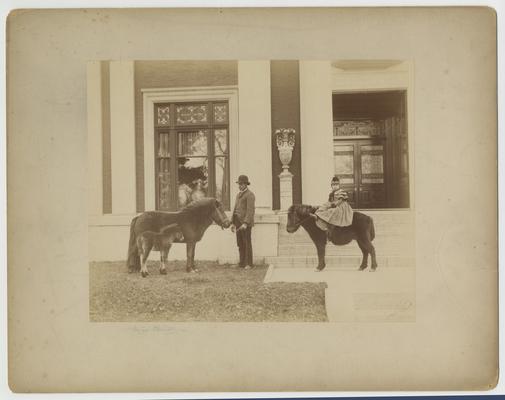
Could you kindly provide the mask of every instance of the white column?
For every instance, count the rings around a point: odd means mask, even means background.
[[[302,164],[302,196],[303,203],[315,205],[323,203],[327,198],[330,187],[330,182],[334,172],[333,159],[333,145],[332,108],[331,65],[329,61],[300,61],[300,109]]]
[[[87,62],[87,118],[88,162],[88,215],[101,215],[103,212],[103,176],[102,143],[102,98],[101,75],[101,61]]]
[[[271,138],[271,98],[270,75],[270,61],[238,61],[239,110],[239,147],[238,174],[246,174],[251,182],[251,188],[254,192],[256,197],[256,209],[272,210],[272,161]],[[230,182],[235,182],[237,177],[233,176]]]
[[[110,113],[111,135],[111,167],[112,189],[112,214],[130,214],[136,212],[136,179],[135,160],[134,89],[134,63],[130,61],[111,61],[110,66]]]

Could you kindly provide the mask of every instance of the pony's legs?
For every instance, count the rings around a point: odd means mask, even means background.
[[[195,255],[196,243],[193,243],[191,251],[191,258],[192,272],[199,272],[197,268],[195,266],[195,260],[194,262]]]
[[[318,265],[316,271],[320,271],[324,269],[326,265],[325,264],[325,254],[326,242],[324,243],[320,243],[316,244],[316,246],[318,257]]]
[[[171,245],[164,245],[160,250],[160,263],[161,261],[160,270],[160,274],[167,274],[166,265],[167,260],[169,251],[170,251]]]
[[[376,256],[375,249],[370,239],[369,235],[366,236],[368,237],[364,240],[358,240],[358,244],[363,253],[363,261],[359,269],[363,270],[367,268],[367,264],[368,254],[372,255],[371,256],[371,270],[374,271],[376,270],[377,266]]]
[[[197,271],[194,267],[194,259],[196,243],[194,242],[187,242],[186,246],[187,254],[187,259],[186,272],[197,272]]]
[[[146,277],[148,275],[147,262],[148,257],[150,252],[152,248],[152,244],[148,241],[144,241],[140,247],[141,250],[139,250],[141,259],[141,273],[142,277]]]
[[[362,252],[363,256],[361,264],[359,268],[360,272],[361,270],[365,270],[367,267],[368,259],[368,255],[369,251],[368,250],[368,246],[362,240],[358,239],[357,242]]]
[[[369,251],[371,255],[372,264],[371,267],[372,271],[375,271],[377,267],[376,256],[375,249],[372,243],[370,241],[369,247]]]

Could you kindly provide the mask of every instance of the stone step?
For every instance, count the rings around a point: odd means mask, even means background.
[[[361,256],[362,252],[357,245],[352,246],[326,246],[326,256]],[[376,246],[376,256],[409,256],[415,253],[412,249],[399,247],[395,248],[390,247],[386,248]],[[293,257],[302,257],[315,256],[317,253],[315,246],[290,250],[279,250],[278,256]]]
[[[317,256],[278,256],[276,257],[266,257],[265,262],[272,265],[276,268],[314,268],[318,265],[318,260]],[[326,256],[325,261],[327,268],[356,268],[361,264],[362,257],[357,255],[349,255],[345,256]],[[380,267],[399,267],[410,268],[415,266],[415,257],[409,256],[377,256],[377,262]],[[368,265],[372,264],[369,256],[368,261]]]

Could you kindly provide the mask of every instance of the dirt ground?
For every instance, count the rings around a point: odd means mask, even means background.
[[[150,275],[143,279],[139,273],[128,273],[124,262],[112,262],[90,263],[90,320],[94,322],[138,322],[171,321],[184,322],[191,321],[214,322],[284,322],[289,321],[308,322],[327,321],[324,293],[325,283],[262,283],[268,266],[258,266],[251,270],[245,270],[227,265],[220,265],[215,262],[198,262],[197,267],[201,272],[194,274],[185,273],[185,263],[181,261],[169,262],[167,275],[160,275],[157,262],[149,263]]]

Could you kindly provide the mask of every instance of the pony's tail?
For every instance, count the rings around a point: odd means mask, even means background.
[[[130,227],[130,234],[128,250],[127,259],[127,266],[130,272],[136,271],[140,270],[140,259],[137,248],[136,240],[136,236],[134,231],[134,227],[136,222],[137,217],[133,217]]]
[[[375,237],[375,230],[374,225],[373,218],[369,217],[370,219],[370,240],[373,241]]]

